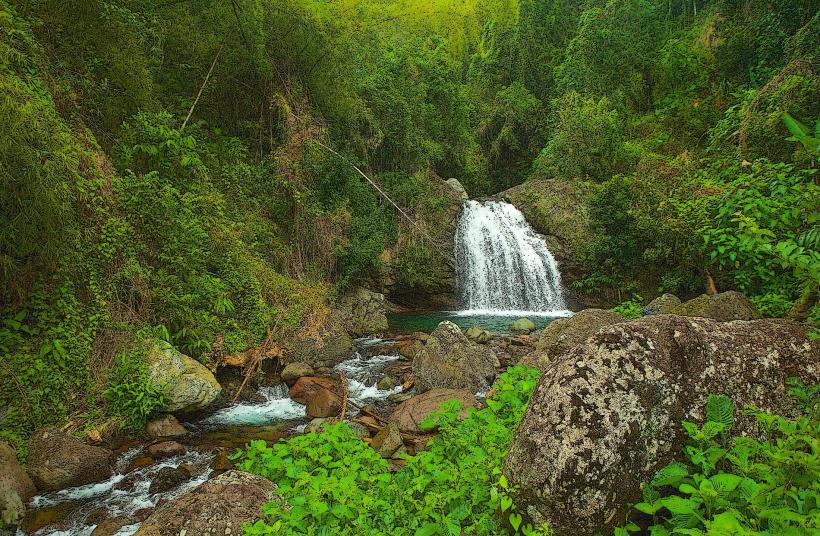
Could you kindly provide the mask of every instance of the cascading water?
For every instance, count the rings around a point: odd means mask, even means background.
[[[565,309],[560,274],[556,262],[542,238],[533,231],[519,210],[510,204],[497,201],[466,201],[455,236],[455,253],[458,284],[464,306],[471,310],[492,312],[515,311],[557,312]]]

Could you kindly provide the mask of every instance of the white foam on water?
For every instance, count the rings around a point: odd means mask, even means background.
[[[558,266],[544,239],[535,233],[519,210],[511,204],[498,201],[467,201],[464,205],[455,236],[454,253],[456,260],[457,281],[463,304],[467,309],[490,311],[562,311],[566,309]]]
[[[386,365],[402,358],[398,355],[380,355],[365,357],[358,351],[354,357],[337,365],[336,370],[342,371],[347,379],[349,396],[353,403],[359,406],[385,399],[394,394],[402,392],[402,387],[398,386],[392,389],[382,390],[377,387],[378,377]]]
[[[468,310],[450,311],[446,312],[455,316],[484,316],[507,317],[549,317],[562,318],[571,317],[574,313],[569,310],[538,311],[518,310],[479,309],[478,309],[466,309]]]
[[[287,384],[278,384],[280,385],[263,387],[259,390],[259,394],[265,398],[264,402],[253,404],[238,404],[221,409],[199,423],[205,425],[262,425],[302,418],[306,416],[306,406],[298,403],[289,398]]]
[[[384,390],[378,389],[377,385],[367,386],[357,380],[350,378],[348,381],[349,398],[358,406],[362,406],[377,400],[383,400],[394,394],[401,393],[403,389],[401,385],[392,389]]]
[[[102,482],[67,489],[34,497],[28,505],[33,508],[51,507],[67,502],[78,503],[78,507],[66,518],[67,528],[61,524],[61,528],[45,527],[35,532],[35,536],[90,536],[97,524],[87,524],[87,519],[90,514],[101,510],[105,511],[108,518],[121,517],[131,517],[141,510],[155,507],[160,500],[176,498],[183,493],[200,485],[208,480],[212,472],[210,465],[214,455],[193,450],[134,470],[125,475],[125,470],[132,460],[143,451],[142,447],[128,450],[118,460],[115,473],[112,477]],[[193,466],[194,476],[178,486],[166,492],[150,494],[150,485],[161,469],[168,467],[177,468],[182,464]],[[137,530],[140,524],[133,524],[121,528],[115,536],[132,536]],[[24,534],[18,530],[18,535]]]

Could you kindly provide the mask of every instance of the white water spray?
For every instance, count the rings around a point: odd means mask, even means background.
[[[547,313],[561,313],[566,308],[563,297],[560,274],[556,262],[542,238],[533,231],[519,210],[510,204],[496,201],[478,202],[469,200],[464,206],[455,237],[455,253],[459,290],[465,307],[476,312],[496,313],[506,311],[521,311]]]

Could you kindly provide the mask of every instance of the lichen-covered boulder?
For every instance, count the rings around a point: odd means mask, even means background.
[[[534,350],[521,359],[520,364],[538,368],[543,372],[552,360],[562,355],[575,346],[581,343],[601,328],[628,320],[624,316],[609,310],[597,309],[586,309],[568,318],[555,319],[542,330]]]
[[[389,418],[389,422],[397,424],[402,433],[417,433],[421,432],[419,425],[434,412],[440,409],[441,404],[453,400],[458,401],[462,407],[461,418],[466,417],[467,408],[478,406],[475,396],[471,391],[464,389],[434,389],[413,397],[399,404]]]
[[[753,320],[761,317],[755,305],[746,298],[742,293],[735,291],[729,291],[713,295],[704,294],[669,310],[669,314],[693,317],[709,318],[724,322],[735,320]]]
[[[150,348],[146,357],[148,362],[151,379],[159,386],[165,389],[166,397],[165,411],[171,413],[189,413],[204,409],[214,402],[221,393],[221,387],[212,373],[207,368],[197,361],[183,354],[167,342],[161,341],[155,341]]]
[[[464,187],[458,179],[454,178],[451,178],[444,181],[460,199],[465,200],[470,199]]]
[[[243,524],[253,522],[262,517],[261,506],[275,498],[276,486],[265,478],[235,470],[231,470],[159,506],[146,520],[136,533],[136,536],[158,536],[201,535],[212,534],[225,535],[229,534],[238,535],[243,533]]]
[[[38,489],[51,491],[88,484],[108,478],[112,473],[113,452],[104,448],[88,445],[55,427],[46,427],[35,432],[30,441],[27,462],[28,472]]]
[[[377,293],[362,287],[358,287],[346,294],[340,299],[337,308],[337,313],[347,333],[355,337],[359,337],[385,332],[388,328],[388,321],[386,315],[386,302],[383,294]]]
[[[417,392],[422,393],[433,388],[468,389],[475,393],[487,389],[494,379],[496,372],[495,364],[497,359],[494,353],[485,346],[470,342],[456,324],[446,321],[439,324],[413,361],[412,369],[415,377],[415,385]]]
[[[642,311],[642,316],[647,316],[663,314],[671,314],[675,308],[681,305],[681,300],[675,295],[669,293],[665,293],[650,302]]]
[[[655,472],[679,456],[686,440],[681,421],[703,421],[707,397],[709,393],[729,395],[739,408],[748,403],[787,414],[793,409],[784,384],[788,377],[799,376],[808,384],[816,384],[820,376],[820,343],[807,339],[807,326],[796,323],[766,320],[720,323],[713,320],[660,315],[604,328],[553,362],[538,383],[504,463],[504,475],[519,491],[519,503],[534,522],[548,522],[558,535],[585,535],[608,532],[623,521],[629,504],[641,499],[641,484],[651,479]],[[742,432],[752,429],[750,418],[738,416],[737,428]]]

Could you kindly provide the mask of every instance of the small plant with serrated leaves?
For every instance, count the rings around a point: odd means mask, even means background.
[[[817,418],[818,387],[807,388],[798,381],[790,381],[790,393],[806,413],[795,419],[787,419],[748,405],[743,414],[755,418],[761,439],[732,434],[734,423],[734,405],[727,396],[710,395],[707,402],[707,419],[702,427],[684,421],[683,425],[690,438],[685,451],[687,463],[673,463],[661,469],[643,489],[643,501],[633,506],[636,512],[627,526],[615,529],[616,536],[640,532],[656,536],[679,534],[702,536],[759,535],[808,536],[820,532],[820,459],[820,423]]]

